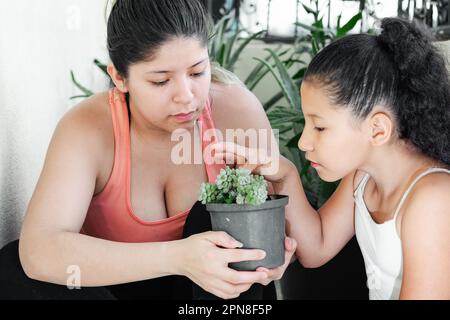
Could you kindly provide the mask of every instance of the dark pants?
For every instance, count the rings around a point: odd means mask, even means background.
[[[210,300],[219,298],[207,292],[185,277],[179,276],[169,276],[149,280],[104,287],[86,287],[71,290],[64,286],[33,280],[27,277],[23,270],[19,260],[18,249],[18,240],[10,243],[0,250],[0,299],[17,299],[80,300],[113,300],[144,299],[167,300],[174,299],[193,300]],[[183,237],[211,230],[209,214],[201,203],[197,202],[188,215],[183,232]],[[272,300],[276,299],[275,287],[272,283],[265,287],[256,283],[246,292],[242,293],[238,299],[243,300],[251,299],[255,300],[266,299]]]

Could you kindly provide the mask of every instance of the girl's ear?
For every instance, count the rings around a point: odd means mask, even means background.
[[[124,93],[128,92],[128,89],[126,84],[126,80],[118,71],[113,64],[109,64],[107,68],[107,71],[112,80],[114,84],[120,91]]]
[[[388,142],[391,138],[394,132],[394,124],[393,120],[390,115],[384,112],[377,112],[370,116],[369,123],[369,128],[370,132],[371,142],[373,146],[380,146]]]

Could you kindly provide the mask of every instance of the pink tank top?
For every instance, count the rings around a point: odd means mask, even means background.
[[[148,242],[167,241],[181,239],[183,229],[189,210],[179,213],[174,216],[162,220],[152,221],[144,221],[133,213],[130,194],[130,136],[128,112],[125,96],[118,89],[114,88],[109,91],[109,101],[112,117],[115,145],[113,170],[109,179],[102,192],[93,197],[91,202],[82,228],[81,233],[101,239],[122,242]],[[216,141],[217,137],[213,134],[212,138],[208,138],[203,134],[209,129],[215,129],[211,114],[211,109],[208,101],[198,120],[202,142],[203,152],[209,144]],[[223,165],[216,164],[210,165],[205,161],[206,170],[209,182],[214,182]],[[203,153],[205,159],[206,154]]]

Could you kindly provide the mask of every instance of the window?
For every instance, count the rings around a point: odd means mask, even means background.
[[[303,28],[295,25],[296,21],[310,26],[314,20],[313,14],[308,13],[308,7],[319,12],[319,16],[323,18],[323,26],[332,28],[336,27],[339,15],[341,15],[341,24],[346,22],[359,11],[363,11],[363,18],[353,32],[364,32],[373,28],[376,21],[384,17],[401,15],[410,19],[414,18],[424,21],[438,32],[450,32],[449,10],[450,10],[449,0],[400,0],[396,1],[390,0],[213,0],[206,0],[215,19],[219,13],[223,14],[235,9],[241,23],[251,34],[263,30],[268,30],[266,40],[274,40],[289,41],[306,32]]]
[[[304,29],[295,25],[296,21],[308,25],[312,24],[314,20],[313,14],[308,13],[309,8],[319,12],[319,16],[323,18],[323,22],[324,26],[334,28],[337,24],[339,15],[341,15],[341,23],[348,21],[349,19],[363,9],[363,20],[355,30],[357,32],[366,31],[372,27],[377,18],[387,16],[395,16],[397,13],[397,2],[390,0],[387,1],[333,0],[242,0],[240,6],[240,20],[244,27],[253,33],[262,30],[268,30],[268,39],[288,40],[295,37],[305,31]]]

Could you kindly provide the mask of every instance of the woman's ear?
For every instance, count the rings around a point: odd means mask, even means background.
[[[371,142],[373,146],[380,146],[388,142],[391,138],[394,132],[394,123],[392,117],[388,114],[384,112],[375,112],[370,118],[368,123],[370,132]]]
[[[128,89],[126,84],[126,80],[118,71],[113,64],[109,64],[107,67],[107,71],[112,80],[114,84],[120,91],[124,93],[128,92]]]

